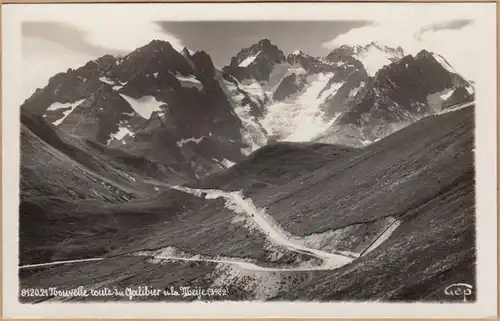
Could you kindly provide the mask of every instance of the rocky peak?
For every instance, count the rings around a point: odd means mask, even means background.
[[[281,52],[276,45],[272,44],[270,40],[266,39],[262,39],[256,44],[258,49],[270,52],[276,51]]]
[[[212,60],[209,54],[202,50],[203,51],[198,51],[191,56],[191,60],[193,63],[198,72],[202,74],[205,77],[209,77],[207,78],[213,79],[215,75],[215,68]]]
[[[345,61],[349,61],[355,59],[354,54],[354,50],[351,46],[344,45],[340,47],[335,49],[329,53],[326,57],[326,59],[332,62]]]
[[[391,57],[389,58],[398,59],[404,57],[404,53],[403,48],[399,46],[395,48],[390,47],[386,45],[381,45],[380,43],[376,42],[370,42],[370,43],[364,46],[362,46],[358,45],[353,47],[353,49],[354,53],[359,54],[368,53],[371,51],[380,51],[390,55]]]
[[[257,43],[247,48],[241,50],[236,56],[231,59],[231,66],[247,67],[248,65],[243,66],[245,60],[254,59],[253,61],[258,60],[266,60],[275,63],[280,63],[286,60],[286,58],[284,54],[276,45],[272,44],[270,40],[266,39],[262,39]],[[249,62],[249,64],[253,62]]]
[[[404,53],[401,47],[394,48],[380,44],[375,42],[371,42],[366,45],[357,45],[355,46],[343,45],[333,50],[326,58],[328,60],[334,62],[343,62],[356,64],[357,61],[362,63],[367,72],[370,76],[374,76],[377,71],[385,65],[389,65],[393,62],[397,61],[404,57]]]
[[[378,71],[375,76],[375,87],[382,91],[397,91],[398,95],[403,95],[407,98],[424,103],[427,95],[453,87],[459,83],[465,85],[462,80],[452,73],[439,62],[436,59],[434,55],[426,50],[421,50],[415,57],[407,56],[389,65],[385,66]]]
[[[300,51],[295,51],[287,56],[287,62],[291,65],[298,65],[305,69],[307,72],[314,73],[327,72],[331,72],[336,71],[337,67],[316,57],[306,54]]]
[[[186,57],[190,57],[189,58],[192,56],[191,51],[191,50],[186,47],[184,47],[181,52],[182,55]]]
[[[300,50],[296,50],[290,54],[289,57],[292,56],[296,56],[305,55],[305,53]]]
[[[417,59],[434,59],[433,55],[427,50],[426,49],[422,49],[420,52],[419,51],[415,57]]]
[[[167,41],[155,39],[151,41],[151,42],[144,46],[138,49],[139,51],[149,49],[155,49],[168,51],[169,50],[175,50],[169,42]]]
[[[237,55],[231,58],[230,65],[223,68],[224,74],[232,76],[239,80],[247,78],[253,78],[258,81],[267,81],[274,65],[282,63],[286,61],[286,57],[282,51],[268,39],[263,39],[247,48],[240,50]]]
[[[305,53],[300,50],[296,50],[287,56],[287,61],[290,62],[290,60],[304,58],[311,59],[315,59],[317,60],[318,58],[312,56]]]
[[[381,138],[380,134],[372,135],[372,125],[366,119],[376,119],[375,123],[386,124],[394,123],[399,124],[412,122],[435,110],[432,100],[435,95],[440,102],[444,99],[452,105],[473,100],[473,90],[471,85],[459,75],[454,72],[452,68],[443,57],[423,49],[415,56],[408,55],[379,69],[369,82],[366,91],[348,106],[346,112],[337,119],[337,124],[350,125],[365,127],[372,137],[368,139]],[[445,92],[453,93],[452,98],[442,98]]]
[[[119,59],[119,58],[116,57],[108,54],[109,55],[105,55],[93,61],[96,63],[96,64],[102,67],[105,67],[116,66]]]

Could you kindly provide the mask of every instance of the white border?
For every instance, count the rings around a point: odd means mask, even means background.
[[[160,318],[175,317],[347,317],[442,317],[463,318],[496,316],[497,304],[497,277],[496,268],[497,248],[496,149],[496,32],[495,3],[428,4],[328,3],[186,4],[131,4],[3,5],[3,29],[3,127],[3,198],[3,317],[8,318],[63,317],[67,318],[96,317]],[[482,57],[471,57],[471,62],[480,68],[482,77],[476,80],[477,99],[476,118],[477,219],[478,239],[478,274],[477,285],[479,289],[477,302],[472,304],[437,304],[419,303],[411,304],[389,303],[238,303],[137,303],[63,304],[23,305],[18,303],[18,280],[17,276],[18,248],[19,160],[19,109],[20,101],[17,91],[20,87],[20,21],[25,20],[55,20],[70,9],[77,10],[80,15],[89,15],[89,20],[96,15],[112,16],[133,22],[136,17],[161,20],[256,20],[298,20],[369,19],[374,16],[396,15],[400,7],[427,5],[431,12],[455,18],[471,10],[481,11],[482,17],[491,23],[492,28],[477,36],[482,38]]]

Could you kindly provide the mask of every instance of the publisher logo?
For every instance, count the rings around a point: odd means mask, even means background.
[[[459,297],[462,298],[463,302],[467,302],[467,297],[471,295],[473,287],[471,285],[464,283],[459,283],[455,284],[452,284],[445,288],[444,293],[449,296]]]

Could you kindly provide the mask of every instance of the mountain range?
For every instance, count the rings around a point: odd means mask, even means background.
[[[474,169],[472,159],[475,98],[474,84],[460,75],[441,55],[423,49],[415,55],[405,54],[401,47],[391,48],[374,42],[363,46],[341,46],[324,57],[315,57],[298,50],[287,55],[266,38],[236,53],[224,68],[216,69],[208,52],[185,49],[177,51],[167,42],[155,40],[123,57],[107,55],[54,76],[21,105],[20,265],[30,267],[21,272],[21,286],[136,285],[146,283],[164,287],[168,283],[230,285],[233,292],[229,299],[359,300],[450,300],[440,295],[443,286],[465,277],[474,282]],[[97,262],[45,267],[44,262],[97,258]],[[246,280],[241,270],[252,271]]]

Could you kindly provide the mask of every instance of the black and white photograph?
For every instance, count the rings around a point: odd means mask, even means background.
[[[362,304],[393,304],[394,314],[399,304],[411,304],[414,316],[488,316],[496,314],[496,5],[487,3],[376,3],[164,4],[7,5],[3,13],[4,86],[3,117],[3,201],[4,268],[4,307],[12,301],[18,314],[41,316],[45,308],[53,316],[97,316],[109,306],[117,316],[132,310],[135,316],[149,316],[149,312],[168,317],[171,304],[193,317],[196,305],[217,308],[217,316],[241,316],[236,304],[245,304],[246,316],[260,316],[275,305],[273,316],[337,316],[336,304],[350,304],[348,313],[372,315]],[[324,312],[307,310],[307,304],[320,304]],[[399,316],[413,316],[404,308]],[[290,304],[302,304],[301,312]]]

